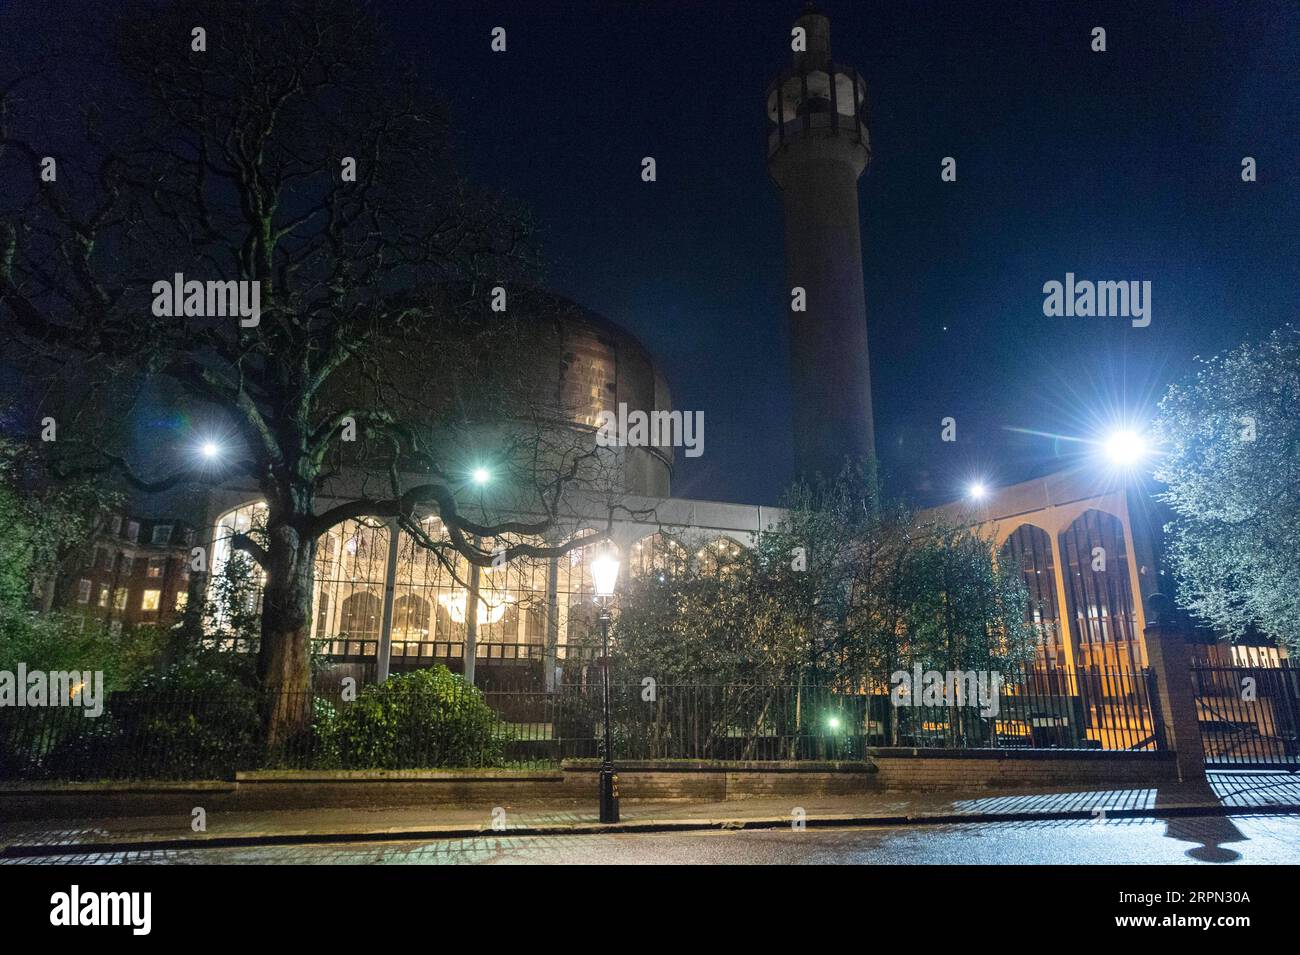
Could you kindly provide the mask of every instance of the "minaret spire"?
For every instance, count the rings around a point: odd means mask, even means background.
[[[875,458],[857,180],[870,162],[871,151],[866,119],[866,85],[855,69],[831,60],[830,20],[808,4],[793,26],[804,31],[804,49],[794,49],[792,64],[769,84],[767,95],[769,173],[782,192],[785,226],[786,273],[789,286],[791,351],[797,465],[802,475],[837,474],[846,459]],[[803,289],[806,310],[796,310],[798,289]]]

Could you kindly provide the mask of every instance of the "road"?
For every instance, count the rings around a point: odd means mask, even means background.
[[[1300,862],[1300,815],[1137,820],[1055,821],[868,828],[829,828],[558,836],[490,836],[455,840],[181,850],[69,856],[40,862],[179,864],[704,864],[1102,864],[1241,863],[1268,864]]]

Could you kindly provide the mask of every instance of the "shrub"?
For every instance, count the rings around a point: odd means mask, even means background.
[[[68,612],[41,613],[25,612],[8,612],[0,609],[0,669],[15,671],[21,662],[28,670],[57,671],[78,670],[103,671],[106,690],[111,691],[128,687],[149,669],[165,641],[165,635],[156,628],[147,626],[126,628],[119,633],[110,632],[101,622]]]
[[[217,697],[146,692],[115,695],[102,718],[85,721],[86,727],[65,739],[44,762],[42,776],[70,779],[224,779],[237,769],[255,764],[259,755],[259,719],[253,695]]]
[[[220,671],[181,666],[139,680],[130,691],[110,693],[102,716],[87,720],[76,708],[51,708],[34,715],[40,724],[27,726],[24,735],[28,743],[24,774],[60,779],[208,779],[228,777],[234,770],[255,764],[259,757],[259,721],[255,695],[241,683]]]
[[[397,769],[494,766],[501,763],[507,738],[480,691],[443,666],[392,677],[383,684],[364,687],[355,701],[336,705],[319,704],[315,711],[317,737],[323,764],[344,769]]]

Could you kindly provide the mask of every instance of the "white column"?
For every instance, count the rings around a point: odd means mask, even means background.
[[[391,652],[391,636],[395,595],[395,589],[400,533],[396,520],[390,520],[388,524],[389,542],[387,558],[380,633],[377,648],[376,680],[379,684],[385,682],[389,675]]]

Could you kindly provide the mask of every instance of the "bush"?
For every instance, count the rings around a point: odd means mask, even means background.
[[[144,690],[114,695],[101,718],[73,723],[74,731],[42,762],[41,776],[68,779],[203,779],[228,778],[235,770],[257,764],[260,755],[258,710],[255,697],[246,691],[217,696],[173,691]]]
[[[347,769],[398,769],[495,766],[501,763],[507,736],[480,691],[443,666],[391,677],[385,684],[364,687],[355,701],[336,705],[318,704],[315,711],[317,737],[322,761],[327,767]]]
[[[73,613],[7,612],[0,609],[0,670],[15,671],[21,662],[29,669],[48,672],[74,670],[103,671],[106,691],[127,688],[149,670],[165,642],[165,634],[155,627],[139,626],[112,633],[101,622]]]

